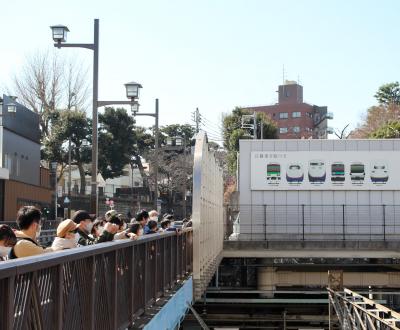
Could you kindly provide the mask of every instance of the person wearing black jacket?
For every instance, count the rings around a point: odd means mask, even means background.
[[[99,237],[95,238],[90,235],[93,226],[94,218],[88,212],[83,210],[78,210],[71,219],[78,225],[76,232],[76,239],[78,246],[82,246],[91,245],[99,243],[111,241],[114,239],[114,234],[118,231],[118,226],[114,224],[110,223],[106,223],[103,233]]]

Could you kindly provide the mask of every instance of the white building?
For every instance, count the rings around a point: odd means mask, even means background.
[[[99,189],[104,191],[104,195],[107,197],[112,197],[116,192],[116,188],[128,188],[143,187],[143,179],[140,172],[138,168],[132,168],[130,165],[126,165],[123,171],[123,175],[119,177],[114,178],[105,180],[99,172],[97,179]],[[76,166],[71,166],[71,190],[72,194],[76,194],[80,193],[81,183],[81,179],[79,171]],[[68,194],[69,171],[67,166],[63,174],[63,180],[60,180],[59,192],[61,190],[64,194]],[[91,175],[86,175],[85,195],[90,195],[91,191]],[[147,164],[143,164],[145,168],[146,173],[148,173],[148,168]]]

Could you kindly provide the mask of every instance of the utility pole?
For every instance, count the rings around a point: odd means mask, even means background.
[[[253,113],[254,121],[254,139],[257,139],[257,123],[256,112]]]
[[[261,118],[260,123],[261,129],[260,127],[261,133],[260,131],[261,135],[260,133],[261,136],[261,139],[265,138],[263,136],[263,121]]]
[[[185,177],[182,187],[183,185],[182,200],[182,211],[183,218],[186,218],[186,192],[187,176],[186,172],[187,168],[186,149],[186,137],[187,136],[183,135],[183,154],[184,158],[183,163],[184,161],[183,168],[183,172],[185,176]]]
[[[159,101],[157,97],[156,101],[155,110],[155,160],[155,193],[154,200],[155,198],[154,205],[155,209],[158,211],[157,207],[158,205],[158,179],[159,165],[158,160],[159,144],[158,140],[159,136]]]
[[[200,129],[201,119],[201,115],[198,108],[196,108],[196,111],[192,113],[192,121],[195,123],[196,127],[196,133],[198,133]]]
[[[70,219],[71,215],[71,191],[72,179],[71,158],[71,137],[69,137],[69,141],[68,160],[68,167],[69,171],[68,186],[68,197],[69,201],[68,208],[68,216]]]

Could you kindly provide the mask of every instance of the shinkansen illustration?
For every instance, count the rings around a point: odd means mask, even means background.
[[[345,167],[344,163],[340,162],[335,162],[331,164],[331,181],[334,182],[341,182],[345,181]]]
[[[370,172],[371,181],[375,183],[382,182],[387,182],[389,178],[388,171],[388,167],[385,163],[379,162],[375,163],[374,163],[371,168],[371,174]]]
[[[359,162],[352,162],[350,166],[350,177],[352,181],[364,181],[365,177],[365,166],[363,163]]]
[[[281,180],[281,167],[279,163],[269,163],[267,166],[267,181],[272,182],[277,182]]]
[[[291,182],[295,183],[296,182],[298,183],[303,181],[304,177],[304,173],[302,165],[298,163],[292,163],[288,164],[286,172],[286,178],[287,182]]]
[[[308,173],[308,177],[310,182],[324,182],[326,178],[326,173],[325,162],[321,160],[313,160],[309,162]]]

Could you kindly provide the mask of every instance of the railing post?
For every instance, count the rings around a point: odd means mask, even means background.
[[[90,281],[90,291],[88,299],[89,301],[89,305],[88,303],[89,310],[87,311],[88,315],[88,322],[89,324],[88,329],[93,330],[95,329],[95,286],[96,282],[95,277],[95,269],[96,271],[95,262],[95,256],[91,256],[88,261],[90,262],[91,260],[90,266],[89,275],[87,278],[88,281]]]
[[[129,293],[130,291],[129,300],[129,314],[130,326],[132,326],[134,322],[134,312],[135,314],[134,308],[134,304],[135,284],[136,286],[135,279],[135,246],[131,246],[131,257],[129,261],[130,262],[130,266],[129,268],[131,273],[130,274],[130,278]]]
[[[383,238],[385,242],[386,240],[386,205],[383,205]]]
[[[55,300],[56,298],[55,304],[56,314],[55,318],[56,318],[55,323],[56,329],[61,330],[63,329],[63,311],[64,313],[63,306],[64,287],[63,268],[63,264],[61,264],[57,266],[57,276],[56,293]]]
[[[5,297],[1,300],[5,302],[5,305],[0,307],[3,309],[0,312],[4,317],[4,320],[1,320],[0,327],[0,329],[8,330],[12,330],[14,327],[14,305],[15,283],[15,276],[11,276],[8,278],[1,281],[6,281],[5,286],[4,296]]]
[[[149,269],[149,248],[148,244],[150,244],[146,242],[145,244],[144,242],[145,250],[145,254],[144,263],[145,261],[144,268],[144,275],[143,282],[145,290],[144,291],[144,304],[143,309],[146,313],[148,303],[149,301],[149,288],[147,287],[151,281],[151,280],[148,279],[149,272],[148,267]]]
[[[118,309],[117,310],[118,304],[118,281],[117,283],[118,277],[118,250],[114,250],[112,253],[112,258],[111,267],[112,271],[111,278],[111,306],[108,307],[111,308],[111,321],[112,327],[113,329],[117,329],[118,317],[118,313],[117,315]]]
[[[305,238],[305,206],[306,205],[302,204],[302,239],[304,242]]]
[[[342,208],[342,234],[343,232],[342,240],[345,241],[345,206],[343,203]]]

